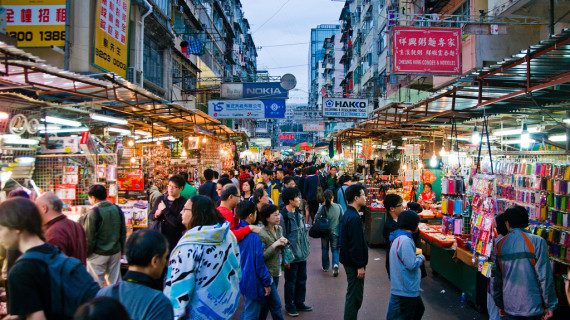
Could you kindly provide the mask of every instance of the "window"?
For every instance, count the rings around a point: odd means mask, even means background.
[[[170,6],[170,0],[154,0],[154,2],[158,8],[162,11],[162,13],[168,17],[170,17],[171,13]]]
[[[388,41],[388,34],[386,31],[386,26],[384,26],[381,30],[379,34],[379,41],[378,50],[379,54],[383,52],[387,47]]]
[[[163,50],[154,40],[149,37],[145,35],[144,44],[144,60],[143,58],[144,66],[144,78],[147,80],[160,87],[163,87]]]
[[[466,19],[468,19],[470,15],[470,2],[471,1],[467,0],[461,4],[452,14],[452,15],[457,16],[466,16]],[[442,27],[451,27],[458,28],[462,26],[462,23],[449,22],[447,23],[442,23]]]

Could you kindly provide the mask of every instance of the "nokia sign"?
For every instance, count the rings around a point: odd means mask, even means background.
[[[259,99],[261,100],[288,99],[288,91],[283,88],[279,82],[262,82],[258,83],[221,83],[221,98],[226,99]]]

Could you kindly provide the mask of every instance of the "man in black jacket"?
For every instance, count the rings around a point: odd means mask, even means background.
[[[206,182],[201,185],[198,190],[199,194],[205,196],[209,197],[214,201],[218,200],[216,199],[215,199],[217,195],[216,190],[216,184],[212,180],[214,177],[214,171],[211,169],[206,169],[203,174],[206,181]]]
[[[348,283],[345,304],[344,319],[357,319],[358,310],[362,306],[364,285],[365,270],[368,260],[368,249],[365,238],[363,224],[358,213],[366,203],[365,187],[361,185],[352,185],[345,190],[346,199],[349,205],[342,219],[340,234],[340,261],[344,266],[347,276]]]
[[[150,214],[149,217],[153,223],[157,219],[160,223],[160,231],[168,239],[170,251],[175,248],[185,229],[182,220],[181,212],[187,200],[187,199],[181,196],[181,193],[186,183],[183,177],[179,175],[174,175],[169,178],[168,185],[168,194],[160,196],[156,201]]]

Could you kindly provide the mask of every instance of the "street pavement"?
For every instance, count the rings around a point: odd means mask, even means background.
[[[341,264],[338,277],[333,277],[332,269],[325,273],[321,268],[321,250],[320,239],[309,238],[311,247],[307,268],[308,278],[306,304],[315,308],[310,312],[300,312],[300,316],[295,319],[314,319],[318,320],[343,319],[345,297],[347,285],[346,274]],[[421,294],[426,309],[422,319],[478,319],[488,319],[487,313],[478,313],[470,304],[462,304],[460,300],[461,293],[450,284],[441,278],[433,275],[428,263],[428,276],[422,279],[421,287],[424,291]],[[390,296],[390,284],[385,267],[385,260],[386,250],[382,248],[369,248],[369,261],[366,272],[363,303],[358,315],[358,319],[369,320],[385,319]],[[284,279],[282,274],[279,285],[279,294],[284,305],[283,299],[284,295],[283,289]],[[243,305],[242,301],[233,319],[238,319]],[[285,319],[294,319],[287,315],[283,306],[283,312]],[[269,314],[268,319],[272,319]]]

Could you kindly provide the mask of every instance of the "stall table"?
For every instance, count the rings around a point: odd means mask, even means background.
[[[467,300],[471,301],[477,307],[483,311],[486,307],[486,299],[487,279],[479,272],[475,266],[469,265],[455,258],[454,260],[455,250],[448,248],[443,248],[435,244],[424,236],[420,237],[429,244],[431,253],[430,261],[430,265],[434,272],[444,278],[455,286],[461,291],[465,293]]]

